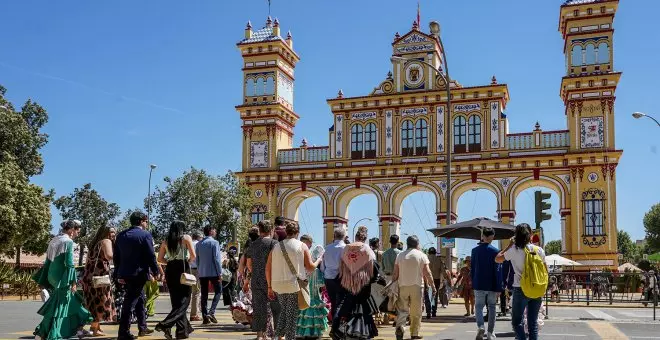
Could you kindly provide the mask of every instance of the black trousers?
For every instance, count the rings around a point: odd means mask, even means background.
[[[505,315],[506,315],[507,311],[507,298],[506,291],[503,291],[500,295],[500,312]]]
[[[202,316],[205,317],[210,315],[213,316],[215,315],[216,308],[221,296],[222,292],[222,288],[218,277],[205,277],[199,279],[201,288],[201,308]],[[213,287],[214,291],[214,295],[210,309],[207,309],[209,290],[209,282]]]
[[[231,305],[235,287],[235,280],[233,277],[232,280],[228,282],[224,281],[222,281],[222,285],[223,287],[222,291],[223,301],[224,306],[229,306]]]
[[[336,309],[338,305],[343,299],[344,296],[340,281],[337,277],[336,279],[325,279],[325,283],[327,292],[331,303],[331,314],[334,320],[336,313]]]
[[[126,283],[124,286],[124,298],[121,310],[121,314],[118,335],[118,339],[129,338],[130,334],[131,317],[134,310],[136,315],[139,330],[143,330],[147,328],[146,319],[145,300],[146,300],[143,289],[147,279],[146,275],[142,276],[128,278],[124,278]]]
[[[184,271],[189,272],[189,262],[181,260],[172,260],[167,263],[165,274],[166,280],[170,296],[172,309],[165,319],[160,322],[159,326],[164,329],[169,329],[176,325],[176,337],[187,337],[194,330],[191,326],[187,316],[187,310],[190,304],[191,300],[192,287],[180,283],[180,279],[181,275]]]

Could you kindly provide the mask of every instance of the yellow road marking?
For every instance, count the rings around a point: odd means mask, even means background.
[[[630,339],[617,328],[610,323],[602,321],[590,321],[586,323],[604,340],[627,340]]]

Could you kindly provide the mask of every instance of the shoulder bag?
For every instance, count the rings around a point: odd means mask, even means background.
[[[93,276],[92,277],[92,287],[94,288],[98,288],[109,287],[111,284],[110,275],[108,274],[109,275]],[[101,246],[100,242],[98,246],[97,257],[94,266],[93,271],[95,271],[98,264],[98,261],[101,255]]]
[[[192,286],[196,285],[197,281],[197,278],[193,275],[192,275],[190,271],[190,267],[188,264],[188,272],[186,272],[187,252],[187,247],[183,243],[180,245],[184,247],[184,253],[182,265],[183,265],[183,271],[180,277],[180,284],[188,286]]]
[[[279,244],[284,258],[291,272],[296,278],[300,289],[298,292],[298,306],[300,310],[304,310],[310,307],[310,295],[308,283],[308,280],[302,280],[299,276],[289,257],[285,247],[282,240]]]

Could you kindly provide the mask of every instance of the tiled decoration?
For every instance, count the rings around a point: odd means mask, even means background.
[[[602,116],[597,117],[593,117],[581,118],[580,137],[581,148],[599,148],[604,146],[604,121]]]
[[[269,167],[268,141],[256,141],[250,143],[250,168],[265,168]]]

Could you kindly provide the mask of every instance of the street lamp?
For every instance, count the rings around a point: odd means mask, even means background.
[[[367,217],[363,218],[359,220],[354,224],[353,229],[353,233],[352,235],[354,238],[355,234],[355,229],[358,223],[364,220],[372,221],[372,219],[370,218],[365,218]]]
[[[151,206],[151,197],[150,193],[151,189],[151,182],[152,174],[153,170],[157,168],[157,165],[153,164],[151,164],[150,167],[148,190],[148,207],[147,216],[150,224],[151,222],[150,218]]]
[[[424,64],[431,67],[434,70],[442,77],[445,83],[447,100],[447,111],[445,117],[446,140],[445,144],[446,158],[446,223],[448,227],[451,223],[452,202],[451,197],[451,149],[452,135],[450,125],[451,127],[451,102],[450,79],[446,55],[445,50],[440,35],[440,27],[439,23],[435,21],[431,21],[429,25],[431,34],[436,37],[441,49],[442,58],[444,66],[444,75],[441,69],[438,68],[430,63],[423,60],[414,59],[410,59],[398,56],[393,56],[392,60],[404,61],[404,65],[412,61]],[[447,257],[448,266],[451,264],[451,256],[448,252]]]
[[[660,122],[653,117],[644,113],[640,112],[635,112],[631,115],[635,118],[638,119],[643,117],[647,117],[651,119],[656,122],[657,125],[660,126]]]

